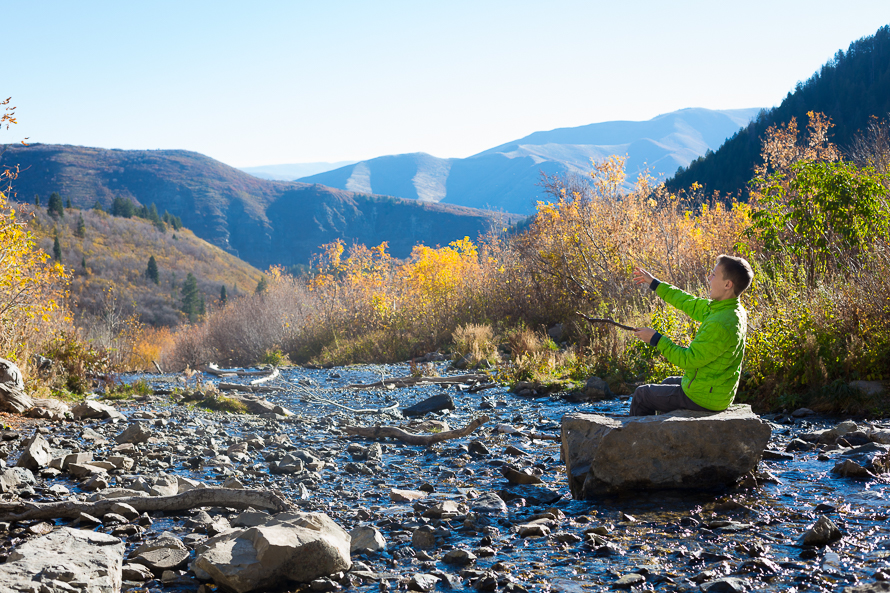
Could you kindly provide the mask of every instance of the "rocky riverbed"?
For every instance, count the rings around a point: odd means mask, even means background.
[[[497,387],[471,394],[467,385],[430,385],[391,389],[350,389],[345,386],[410,374],[408,365],[350,367],[324,370],[289,369],[268,385],[277,389],[263,396],[292,414],[236,415],[199,411],[160,395],[116,404],[120,416],[48,423],[2,434],[3,471],[17,463],[28,441],[33,448],[35,434],[45,441],[46,457],[35,461],[30,471],[6,470],[0,483],[3,501],[79,501],[125,495],[169,496],[207,486],[270,492],[304,512],[322,513],[351,535],[351,567],[283,590],[330,591],[443,590],[580,591],[631,588],[664,591],[834,591],[864,585],[879,589],[890,577],[887,483],[881,459],[890,440],[889,423],[814,417],[804,411],[765,418],[773,429],[769,449],[756,474],[735,489],[706,492],[641,492],[583,502],[571,499],[557,441],[529,437],[559,436],[561,416],[572,411],[625,415],[628,402],[569,403],[556,395],[536,398],[520,397]],[[208,591],[216,588],[199,559],[209,538],[270,521],[263,510],[245,511],[210,505],[182,511],[131,512],[122,505],[117,512],[74,519],[0,521],[0,559],[12,561],[22,556],[16,551],[49,534],[72,538],[64,526],[88,531],[100,546],[124,542],[123,590],[139,591]],[[431,434],[462,427],[483,414],[490,419],[468,436],[424,447],[392,439],[372,440],[347,435],[346,425],[393,425]],[[450,395],[455,408],[407,418],[398,411],[433,395]],[[175,376],[146,376],[159,391],[175,386]],[[53,579],[77,591],[91,588],[71,575]]]

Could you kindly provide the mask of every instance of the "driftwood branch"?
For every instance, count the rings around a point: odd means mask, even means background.
[[[582,317],[591,323],[606,323],[614,325],[622,329],[632,331],[636,331],[637,328],[619,323],[609,318],[595,318],[579,312],[576,312],[576,314]]]
[[[233,391],[259,393],[266,393],[278,391],[277,389],[271,387],[260,385],[248,385],[224,382],[221,382],[216,385],[220,391]]]
[[[158,362],[154,360],[152,360],[152,363],[158,372],[159,374],[163,374],[163,371],[160,366]]]
[[[279,377],[280,373],[279,369],[275,366],[271,374],[253,380],[249,382],[251,386],[253,386],[273,380]]]
[[[105,499],[94,502],[65,501],[49,503],[39,503],[20,501],[9,503],[0,503],[0,520],[7,521],[44,520],[62,518],[76,518],[82,513],[100,517],[110,512],[113,505],[120,503],[128,504],[139,512],[168,511],[183,511],[206,506],[218,506],[236,509],[245,509],[249,507],[277,512],[294,511],[294,506],[271,491],[218,488],[198,488],[180,494],[169,496],[139,496]]]
[[[420,435],[408,432],[398,427],[388,426],[363,427],[357,426],[346,426],[342,429],[348,434],[377,440],[385,438],[395,438],[411,445],[429,446],[444,441],[464,437],[470,434],[483,424],[489,421],[489,417],[484,415],[473,420],[464,428],[427,435]]]
[[[199,367],[198,370],[215,376],[224,377],[230,377],[234,376],[245,377],[249,376],[258,377],[265,377],[277,372],[277,368],[270,370],[251,371],[231,369],[220,369],[215,363],[210,363],[210,364]]]
[[[367,384],[351,384],[346,388],[365,389],[392,387],[406,387],[429,384],[444,385],[451,385],[467,383],[479,383],[490,380],[488,376],[484,374],[468,374],[459,376],[445,377],[412,377],[414,376],[386,379],[378,382]]]

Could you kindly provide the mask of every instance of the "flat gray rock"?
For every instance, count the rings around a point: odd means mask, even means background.
[[[200,580],[211,580],[225,589],[237,593],[269,590],[289,582],[306,583],[350,568],[350,536],[326,515],[319,513],[281,513],[260,526],[234,531],[212,538],[197,548],[195,560],[190,566]]]
[[[117,593],[122,587],[122,565],[125,546],[120,539],[103,533],[62,527],[49,534],[23,543],[10,554],[5,564],[0,565],[0,593],[18,593],[24,591],[38,591],[50,593],[77,590],[88,591],[92,593]]]
[[[749,405],[735,405],[720,413],[709,413],[680,410],[663,415],[615,418],[592,414],[575,413],[565,415],[562,420],[562,447],[569,484],[574,499],[586,499],[599,495],[634,490],[707,488],[729,485],[757,467],[771,434],[770,427],[751,411]]]

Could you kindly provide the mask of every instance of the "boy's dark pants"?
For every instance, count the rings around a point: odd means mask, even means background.
[[[709,412],[713,411],[700,406],[687,397],[681,387],[681,377],[668,377],[660,384],[648,384],[639,386],[634,392],[629,411],[629,416],[639,416],[652,415],[657,412],[664,413],[680,409]]]

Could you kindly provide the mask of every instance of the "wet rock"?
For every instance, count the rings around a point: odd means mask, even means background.
[[[817,521],[804,535],[802,539],[803,545],[812,546],[824,546],[840,539],[842,535],[838,527],[826,516],[821,516]]]
[[[222,486],[225,488],[236,489],[244,489],[244,485],[234,476],[228,476],[225,480]]]
[[[842,590],[842,593],[885,593],[890,592],[890,582],[882,581],[877,582],[847,587]]]
[[[507,505],[501,497],[494,493],[484,493],[470,502],[470,510],[475,513],[486,515],[499,515],[507,513]]]
[[[476,440],[472,440],[468,445],[468,449],[471,454],[482,456],[487,456],[491,455],[491,451],[483,442]]]
[[[351,474],[356,474],[368,476],[373,476],[374,472],[369,466],[363,463],[349,462],[344,465],[344,471]]]
[[[106,534],[62,527],[47,535],[23,543],[10,553],[5,564],[0,564],[0,587],[7,591],[45,591],[52,593],[64,591],[87,590],[99,593],[117,593],[122,587],[121,570],[125,545],[117,538]]]
[[[113,406],[90,400],[87,400],[72,408],[71,413],[76,420],[89,419],[111,419],[119,421],[125,421],[126,417]]]
[[[507,502],[519,499],[524,499],[528,505],[548,505],[553,503],[562,498],[562,494],[556,491],[543,486],[529,485],[514,485],[497,491],[498,496]]]
[[[151,430],[141,422],[134,422],[126,429],[115,437],[115,441],[120,444],[140,444],[148,441],[152,434]]]
[[[529,456],[528,452],[514,446],[510,445],[504,448],[504,453],[511,456],[518,457]]]
[[[789,453],[796,452],[803,452],[810,451],[815,449],[815,444],[804,440],[799,438],[795,438],[788,443],[785,448],[785,452]]]
[[[93,461],[93,452],[79,452],[77,453],[73,453],[60,458],[53,459],[50,465],[64,471],[68,471],[69,466],[73,463],[76,464],[87,464]]]
[[[526,468],[521,470],[510,464],[504,464],[499,469],[500,473],[511,483],[516,484],[542,484],[543,482],[540,477],[543,473],[539,470],[530,468]]]
[[[49,443],[41,435],[37,434],[23,442],[23,450],[16,464],[17,467],[22,467],[31,470],[36,470],[48,466],[53,456]]]
[[[534,523],[530,523],[528,524],[522,524],[518,525],[518,530],[517,532],[520,537],[544,537],[550,535],[550,529],[547,525]]]
[[[804,408],[799,408],[795,410],[790,415],[795,418],[800,418],[815,415],[814,411],[808,408],[802,407]]]
[[[103,490],[108,488],[110,485],[106,478],[101,475],[92,475],[87,481],[82,484],[83,489],[90,492]]]
[[[189,556],[189,551],[178,548],[164,547],[140,553],[131,558],[132,562],[146,566],[156,577],[160,577],[165,570],[176,570],[187,567]]]
[[[613,587],[618,588],[629,588],[643,584],[646,580],[644,575],[636,573],[630,573],[620,577],[612,583]]]
[[[832,469],[832,473],[845,477],[857,478],[862,479],[873,478],[874,475],[858,463],[850,459],[846,459],[836,464]]]
[[[763,460],[784,461],[792,461],[794,458],[794,456],[784,452],[776,451],[770,449],[766,449],[763,453]]]
[[[428,497],[428,493],[420,490],[405,490],[392,488],[390,491],[390,500],[394,502],[410,502]]]
[[[566,457],[566,471],[572,494],[577,499],[585,499],[601,494],[629,490],[669,488],[697,488],[729,485],[756,467],[771,436],[771,427],[754,414],[748,405],[734,405],[719,414],[681,410],[658,416],[611,418],[597,415],[575,413],[564,416],[562,422],[562,447]]]
[[[408,583],[408,589],[412,591],[428,592],[433,591],[440,580],[438,577],[430,574],[421,574],[417,573],[412,576]]]
[[[351,542],[350,549],[352,554],[366,554],[380,552],[386,550],[386,541],[379,529],[372,526],[361,526],[350,531]]]
[[[705,582],[700,585],[700,589],[707,593],[742,593],[750,588],[749,583],[745,580],[733,577],[725,577],[714,580]]]
[[[460,566],[466,566],[475,563],[477,557],[471,552],[457,548],[447,552],[442,559],[442,563]]]
[[[350,565],[350,536],[326,515],[318,513],[281,513],[263,525],[235,531],[212,538],[197,548],[192,568],[199,579],[213,581],[224,588],[240,593],[258,590],[267,590],[291,581],[304,583],[348,569]]]
[[[455,410],[455,404],[453,398],[449,395],[445,394],[441,394],[428,398],[401,410],[402,414],[406,416],[421,416],[433,412],[445,410]]]
[[[428,525],[417,528],[412,534],[411,545],[413,548],[421,550],[426,549],[431,549],[436,547],[435,531],[433,527]]]
[[[573,544],[581,543],[583,541],[581,537],[576,534],[571,533],[562,531],[553,534],[554,539],[560,543]]]

